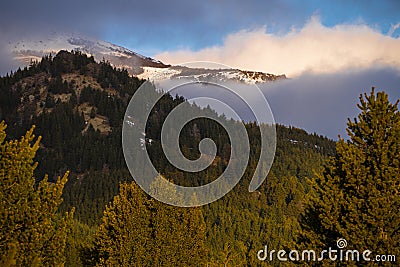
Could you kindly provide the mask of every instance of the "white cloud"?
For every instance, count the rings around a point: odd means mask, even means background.
[[[236,68],[261,71],[279,74],[285,73],[290,77],[297,76],[305,72],[320,73],[333,73],[350,69],[367,69],[373,67],[391,67],[400,68],[400,39],[385,35],[375,29],[363,24],[342,24],[331,27],[323,26],[317,17],[312,17],[308,23],[301,29],[294,29],[283,35],[268,33],[266,27],[250,30],[244,30],[228,35],[221,46],[208,47],[197,51],[186,50],[168,51],[153,56],[167,63],[174,64],[191,61],[213,61],[225,64]]]

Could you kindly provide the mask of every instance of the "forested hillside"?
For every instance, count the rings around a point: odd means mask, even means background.
[[[277,145],[274,163],[266,180],[256,192],[248,193],[248,185],[256,166],[259,153],[259,126],[253,123],[246,124],[251,146],[251,157],[243,179],[233,190],[220,200],[200,208],[176,208],[152,200],[134,184],[125,164],[121,144],[122,121],[126,107],[131,97],[143,81],[129,76],[126,70],[115,69],[106,62],[96,63],[93,58],[76,52],[61,51],[54,57],[48,56],[24,69],[0,78],[0,119],[7,123],[7,140],[18,139],[35,124],[35,134],[42,136],[35,160],[39,162],[35,172],[36,184],[47,174],[52,182],[69,170],[69,177],[63,191],[63,201],[59,209],[60,214],[75,208],[73,221],[70,225],[66,248],[66,266],[76,266],[102,264],[109,266],[128,266],[135,262],[139,266],[201,266],[257,266],[261,263],[255,254],[265,245],[277,248],[289,246],[296,238],[300,226],[299,220],[304,209],[304,200],[310,189],[308,181],[322,173],[322,168],[327,158],[335,154],[335,143],[329,139],[292,127],[277,125]],[[189,158],[198,158],[198,142],[207,136],[217,143],[217,156],[212,165],[200,174],[187,174],[172,167],[163,156],[160,141],[160,128],[167,114],[186,99],[165,95],[153,110],[146,128],[145,141],[153,161],[162,175],[178,184],[191,185],[204,184],[218,177],[228,164],[230,147],[228,136],[218,124],[208,119],[196,119],[183,128],[180,141],[182,152]],[[120,236],[108,233],[110,226],[120,230]],[[201,111],[219,116],[210,109]],[[162,255],[152,255],[150,251],[159,251]],[[121,210],[128,213],[119,219]],[[122,221],[130,216],[136,220]],[[193,244],[184,249],[181,244]],[[131,237],[130,241],[125,240],[125,234]],[[137,225],[141,225],[142,231],[137,231]],[[193,104],[193,109],[202,109]],[[119,247],[120,252],[111,251]]]

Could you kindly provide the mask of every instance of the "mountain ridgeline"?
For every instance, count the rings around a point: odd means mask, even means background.
[[[43,136],[35,159],[40,163],[35,171],[36,180],[48,173],[49,180],[55,182],[57,177],[69,171],[69,178],[63,192],[63,202],[60,207],[61,213],[75,208],[74,220],[67,242],[66,255],[66,266],[94,265],[112,258],[109,252],[102,254],[97,244],[104,241],[102,233],[106,230],[102,218],[114,218],[123,202],[133,198],[138,206],[132,205],[132,209],[141,208],[141,216],[149,216],[149,221],[162,223],[156,228],[165,246],[161,248],[172,257],[172,251],[180,249],[168,234],[173,223],[168,221],[168,214],[178,214],[184,218],[198,218],[191,231],[205,234],[192,237],[204,247],[198,251],[205,257],[195,258],[199,265],[224,266],[256,266],[260,264],[257,258],[257,251],[265,245],[277,248],[286,246],[293,241],[299,226],[298,221],[303,210],[303,201],[309,189],[307,181],[320,173],[327,157],[335,154],[335,143],[327,138],[292,127],[277,125],[277,145],[275,159],[267,178],[257,191],[249,193],[248,186],[255,169],[259,155],[260,130],[257,124],[249,122],[245,124],[249,137],[251,151],[248,165],[243,178],[235,188],[220,200],[189,212],[154,201],[137,188],[130,189],[126,186],[133,181],[127,169],[121,147],[122,124],[125,110],[131,97],[144,81],[129,75],[127,70],[117,69],[104,61],[97,63],[94,59],[79,52],[60,51],[56,56],[44,56],[40,62],[34,62],[28,67],[0,78],[0,119],[7,123],[7,139],[19,139],[32,125],[36,125],[35,134]],[[180,147],[185,156],[192,159],[199,158],[198,145],[201,139],[208,137],[214,140],[217,146],[217,157],[207,169],[199,173],[186,173],[175,168],[168,162],[163,153],[160,140],[160,131],[164,120],[172,109],[185,101],[184,97],[164,95],[153,109],[147,123],[144,141],[154,164],[162,175],[177,184],[191,186],[207,183],[217,178],[227,166],[230,156],[230,145],[228,136],[219,124],[209,119],[200,118],[192,121],[183,128],[180,138]],[[165,263],[161,258],[156,261],[141,259],[142,265],[153,266],[162,262],[164,266],[176,264],[172,261]],[[192,105],[194,112],[205,112],[219,116],[213,110]],[[121,193],[117,199],[119,204],[110,205],[119,190],[121,182]],[[188,261],[187,266],[198,266]],[[185,230],[176,225],[176,229]],[[147,226],[146,221],[139,221]]]

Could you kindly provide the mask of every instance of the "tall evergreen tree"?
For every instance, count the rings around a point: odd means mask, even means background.
[[[204,244],[205,236],[205,225],[200,208],[179,208],[163,204],[149,197],[134,183],[129,184],[123,183],[120,187],[120,193],[114,199],[111,205],[107,207],[104,213],[100,227],[96,235],[96,246],[99,257],[99,266],[203,266],[206,260]]]
[[[152,216],[151,220],[152,230],[152,234],[154,238],[154,244],[151,250],[154,253],[151,266],[204,266],[206,263],[205,253],[206,255],[205,244],[205,224],[201,208],[190,208],[176,207],[159,202],[154,199],[150,199],[152,206]],[[162,176],[158,176],[150,187],[150,190],[157,190],[162,194],[169,197],[181,197],[173,186],[161,184]]]
[[[389,102],[387,93],[379,92],[375,95],[373,88],[371,94],[360,96],[360,102],[358,106],[361,111],[357,119],[349,120],[347,130],[350,140],[340,139],[336,146],[337,155],[332,158],[321,176],[317,178],[313,184],[314,191],[310,195],[304,216],[301,225],[303,230],[300,235],[300,246],[309,249],[313,248],[324,249],[331,247],[336,248],[336,243],[339,238],[346,239],[348,245],[345,249],[372,250],[372,255],[383,254],[392,254],[400,256],[400,177],[400,114],[398,110],[398,101],[393,104]],[[366,262],[344,262],[348,265],[357,265],[364,266]],[[321,263],[332,267],[332,261],[326,261]]]
[[[150,243],[150,227],[148,219],[150,216],[148,205],[145,201],[145,197],[137,185],[124,183],[120,187],[120,193],[114,199],[111,205],[107,206],[102,219],[102,222],[96,235],[96,246],[99,257],[99,266],[145,266],[146,260],[149,255],[146,254],[147,247]]]
[[[62,201],[61,196],[64,185],[67,180],[67,174],[55,183],[49,183],[46,177],[35,187],[34,171],[37,165],[34,161],[35,153],[39,147],[40,137],[34,141],[33,127],[19,140],[6,141],[5,124],[1,121],[0,126],[0,265],[5,266],[64,266],[64,250],[66,241],[67,223],[71,214],[64,217],[57,213],[58,207]]]

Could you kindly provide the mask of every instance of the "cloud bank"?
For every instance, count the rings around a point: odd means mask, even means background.
[[[347,139],[346,125],[348,117],[351,119],[356,118],[360,111],[357,107],[360,94],[371,93],[371,87],[375,87],[376,91],[385,91],[389,96],[389,100],[393,103],[400,98],[400,74],[397,69],[391,68],[372,68],[367,70],[359,70],[329,74],[308,74],[280,82],[264,84],[261,88],[269,102],[275,118],[276,122],[286,125],[290,125],[305,129],[310,132],[315,132],[336,140],[338,135]]]
[[[372,67],[383,67],[400,68],[400,38],[396,38],[383,34],[376,29],[362,23],[350,24],[341,24],[331,27],[324,26],[317,17],[313,17],[300,29],[294,28],[286,34],[276,34],[268,33],[267,27],[258,28],[251,30],[244,30],[228,35],[224,40],[222,45],[209,47],[195,51],[186,49],[173,51],[167,51],[154,55],[154,57],[170,64],[176,64],[183,62],[202,60],[219,62],[237,68],[280,74],[285,73],[291,78],[305,73],[324,74],[355,69],[368,69]]]

